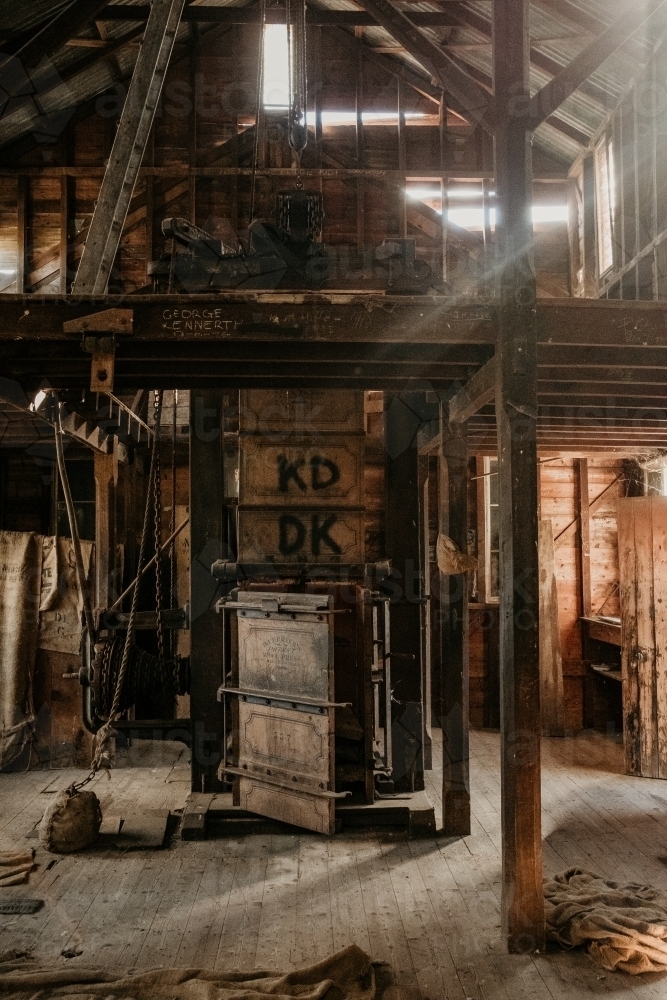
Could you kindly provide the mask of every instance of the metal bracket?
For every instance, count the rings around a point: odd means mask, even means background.
[[[91,392],[113,392],[116,343],[116,337],[120,335],[131,335],[133,331],[133,309],[112,308],[67,321],[63,325],[63,332],[81,336],[83,351],[92,354],[90,388]]]
[[[92,354],[91,367],[90,392],[112,392],[114,385],[115,353],[116,345],[115,336],[111,334],[102,336],[85,336],[81,339],[84,352]]]

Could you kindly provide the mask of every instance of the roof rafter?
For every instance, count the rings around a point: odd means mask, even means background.
[[[492,96],[474,80],[472,76],[459,66],[451,61],[443,50],[423,34],[413,22],[389,0],[360,0],[366,10],[439,82],[445,91],[457,100],[471,124],[483,124],[490,132],[492,128],[494,100]]]
[[[647,0],[626,12],[585,48],[553,79],[531,98],[528,110],[531,131],[535,130],[546,118],[550,117],[563,102],[574,93],[587,78],[619,48],[624,44],[641,25],[659,9],[664,6],[667,0]]]

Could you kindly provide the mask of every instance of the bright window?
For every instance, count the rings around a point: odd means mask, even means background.
[[[598,260],[599,274],[603,275],[613,267],[613,237],[615,194],[613,148],[611,139],[604,138],[597,146],[594,153],[595,189],[595,202],[598,248]]]
[[[264,29],[264,75],[263,98],[265,106],[271,108],[289,108],[289,70],[287,26],[279,24],[267,24]]]
[[[486,592],[487,600],[497,600],[499,595],[499,488],[498,463],[497,459],[485,458],[484,463],[485,530],[485,552]]]

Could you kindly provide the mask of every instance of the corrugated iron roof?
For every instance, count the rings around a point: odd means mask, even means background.
[[[535,133],[535,145],[567,166],[581,151],[583,143],[594,134],[623,95],[667,25],[665,14],[659,11],[635,35],[634,52],[622,48],[608,58],[579,91],[565,101],[556,113],[554,122],[541,125]],[[535,0],[530,9],[531,51],[531,94],[546,84],[558,67],[564,67],[627,8],[627,0]],[[101,50],[99,59],[91,64],[91,50],[67,45],[54,56],[53,64],[66,81],[43,97],[49,112],[65,112],[67,107],[98,95],[117,79],[119,66],[129,74],[138,47],[127,46],[116,51],[112,62]],[[452,7],[461,14],[461,26],[422,29],[434,43],[448,48],[460,65],[470,70],[478,79],[491,78],[491,0],[469,0]],[[29,3],[0,0],[0,37],[19,36],[38,27],[65,7],[68,0],[33,0]],[[0,119],[0,147],[8,144],[35,128],[36,110],[24,107]],[[364,41],[371,47],[387,48],[396,45],[390,34],[381,27],[364,29]],[[108,21],[105,30],[110,40],[120,40],[137,28],[137,21]],[[359,6],[349,0],[310,0],[320,8],[356,10]],[[422,2],[399,4],[406,11],[447,11],[449,5]],[[397,47],[387,58],[397,58],[426,75],[411,54]],[[239,0],[194,0],[197,6],[246,6]],[[128,4],[137,0],[112,0],[116,4]],[[81,34],[91,36],[88,27]]]

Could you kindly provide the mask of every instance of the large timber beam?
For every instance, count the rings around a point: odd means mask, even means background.
[[[166,74],[185,0],[153,0],[143,44],[138,57],[85,245],[72,290],[74,294],[104,294],[119,244],[125,220]]]
[[[628,10],[591,43],[545,86],[532,97],[528,106],[529,130],[533,131],[556,111],[559,106],[569,97],[618,49],[628,40],[639,27],[661,7],[665,5],[666,0],[647,0],[636,4]]]
[[[441,351],[455,345],[486,345],[486,357],[470,361],[475,370],[491,356],[497,339],[498,301],[460,300],[445,296],[408,296],[383,294],[250,290],[216,294],[169,295],[138,294],[133,296],[102,295],[79,298],[51,295],[3,294],[0,315],[0,349],[5,357],[9,348],[18,355],[33,346],[59,340],[78,350],[78,344],[62,331],[64,322],[112,307],[133,308],[134,331],[126,346],[154,341],[173,346],[191,344],[265,343],[302,345],[317,342],[319,348],[327,341],[338,344],[384,344],[383,353],[400,345],[405,352]],[[664,302],[583,299],[571,297],[537,300],[534,305],[537,340],[540,346],[540,364],[555,365],[580,364],[609,367],[611,380],[620,385],[616,369],[631,366],[667,367]],[[383,354],[376,351],[375,360],[382,361]],[[303,348],[307,360],[311,346]]]
[[[449,423],[454,424],[463,424],[473,415],[486,405],[494,400],[496,387],[496,363],[495,358],[491,358],[483,367],[479,369],[458,393],[449,401]]]
[[[380,25],[439,81],[443,88],[461,104],[471,124],[486,123],[493,119],[493,97],[489,94],[468,74],[449,59],[443,51],[420,31],[412,21],[389,0],[363,0],[364,9],[375,18]]]
[[[445,836],[467,836],[471,833],[469,742],[469,607],[467,574],[440,574],[441,652],[441,675],[443,758],[443,832]],[[441,501],[447,505],[447,533],[460,551],[466,552],[468,531],[468,471],[467,428],[465,423],[452,424],[451,419],[451,404],[442,403],[440,411],[440,454],[446,468],[446,495]]]
[[[511,113],[516,104],[529,97],[529,0],[495,0],[493,7],[493,70],[497,114],[495,141],[498,257],[501,295],[496,353],[496,411],[500,512],[500,601],[502,924],[503,935],[510,953],[544,951],[545,927],[542,862],[540,744],[541,731],[538,632],[539,586],[538,562],[536,281],[532,265],[532,171],[530,138],[525,117]]]

